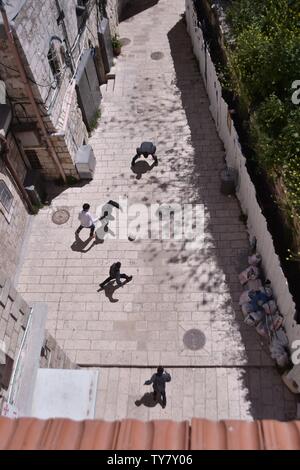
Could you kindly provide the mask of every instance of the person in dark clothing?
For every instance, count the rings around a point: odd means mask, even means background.
[[[157,369],[157,373],[153,374],[153,375],[150,380],[148,380],[143,384],[145,385],[149,385],[153,384],[154,396],[154,400],[162,400],[162,408],[166,408],[166,391],[165,393],[166,382],[170,382],[171,380],[171,375],[165,371],[164,372],[164,367],[160,366]]]
[[[132,280],[132,276],[128,276],[125,274],[121,274],[120,272],[121,264],[120,262],[116,262],[110,267],[109,276],[106,280],[99,284],[102,289],[104,289],[105,285],[109,283],[111,281],[115,279],[118,285],[118,286],[122,286],[121,279],[126,279],[126,281],[128,281]]]
[[[140,147],[136,149],[136,154],[131,163],[131,167],[134,167],[135,163],[142,154],[146,159],[147,159],[149,155],[151,155],[154,161],[154,165],[157,166],[158,164],[158,160],[156,155],[155,154],[156,150],[156,146],[151,142],[143,142]]]

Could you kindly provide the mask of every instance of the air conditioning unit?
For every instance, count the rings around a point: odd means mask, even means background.
[[[93,179],[94,174],[96,165],[96,159],[92,147],[89,145],[82,145],[78,150],[75,159],[76,168],[81,179]]]
[[[6,104],[0,104],[0,133],[5,137],[9,128],[12,118],[12,114],[10,106]]]

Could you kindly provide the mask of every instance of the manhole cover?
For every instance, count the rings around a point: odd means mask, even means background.
[[[154,60],[159,60],[163,58],[164,56],[165,55],[161,52],[154,52],[151,54],[151,58]]]
[[[59,210],[58,210],[53,214],[52,219],[52,220],[55,224],[60,225],[64,224],[69,220],[70,216],[69,212],[67,210],[63,209]]]
[[[187,331],[184,335],[183,340],[184,345],[189,349],[195,351],[203,348],[206,342],[206,338],[203,332],[197,329],[192,329]]]
[[[121,38],[121,41],[120,39],[122,46],[126,46],[130,44],[131,42],[132,41],[128,38]]]

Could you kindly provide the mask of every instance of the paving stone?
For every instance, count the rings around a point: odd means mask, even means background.
[[[124,391],[119,393],[117,380],[106,381],[97,405],[97,418],[116,419],[126,415],[140,419],[169,418],[184,419],[199,415],[212,419],[229,416],[248,419],[255,415],[264,416],[264,400],[269,414],[277,413],[275,403],[269,397],[264,377],[241,367],[252,365],[264,371],[273,369],[273,363],[266,353],[259,337],[247,335],[237,304],[241,290],[235,265],[242,251],[248,249],[248,233],[239,220],[240,209],[236,199],[223,196],[220,192],[219,172],[224,168],[223,145],[219,139],[209,109],[209,101],[191,50],[191,43],[180,15],[184,12],[185,0],[170,0],[161,0],[120,25],[120,35],[131,39],[130,50],[124,52],[117,60],[115,89],[104,89],[100,122],[90,139],[97,161],[94,178],[87,186],[71,188],[55,197],[51,204],[36,215],[32,225],[31,238],[21,271],[19,289],[29,303],[38,298],[47,301],[49,312],[47,327],[68,349],[70,359],[80,364],[126,366],[122,372]],[[151,240],[105,239],[104,243],[92,246],[93,241],[88,242],[82,252],[72,250],[79,211],[83,202],[89,202],[95,214],[99,205],[120,196],[128,196],[128,207],[133,203],[162,204],[177,203],[181,205],[192,202],[204,206],[205,237],[193,244],[178,240]],[[168,388],[170,403],[167,408],[136,406],[134,402],[145,389],[142,384],[149,376],[149,369],[130,369],[162,364],[174,367],[172,382]],[[156,142],[159,165],[138,179],[129,167],[136,148],[144,139]],[[100,282],[108,276],[110,264],[121,260],[124,272],[133,275],[133,281],[112,292],[98,292]],[[199,328],[207,336],[204,349],[195,352],[184,347],[182,340],[184,333],[191,328]],[[70,208],[71,216],[69,223],[57,228],[51,221],[52,209],[63,206]],[[163,60],[154,61],[149,57],[155,49],[164,53]],[[1,289],[0,295],[5,307],[8,293]],[[275,397],[282,397],[279,384]],[[283,393],[283,403],[289,402],[287,395]],[[189,368],[185,376],[179,370]],[[157,221],[151,228],[153,233],[157,227]],[[292,406],[283,413],[292,413]],[[88,235],[82,232],[85,241]]]
[[[11,285],[11,283],[9,279],[6,279],[4,284],[1,288],[0,286],[0,306],[1,304],[4,308],[6,305],[8,296],[10,291]]]

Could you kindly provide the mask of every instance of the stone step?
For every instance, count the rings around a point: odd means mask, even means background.
[[[113,93],[114,91],[115,80],[113,79],[109,79],[111,80],[108,80],[107,84],[106,93]]]
[[[106,74],[106,78],[109,79],[107,80],[114,79],[116,75],[116,65],[114,64],[111,68],[109,72]]]

